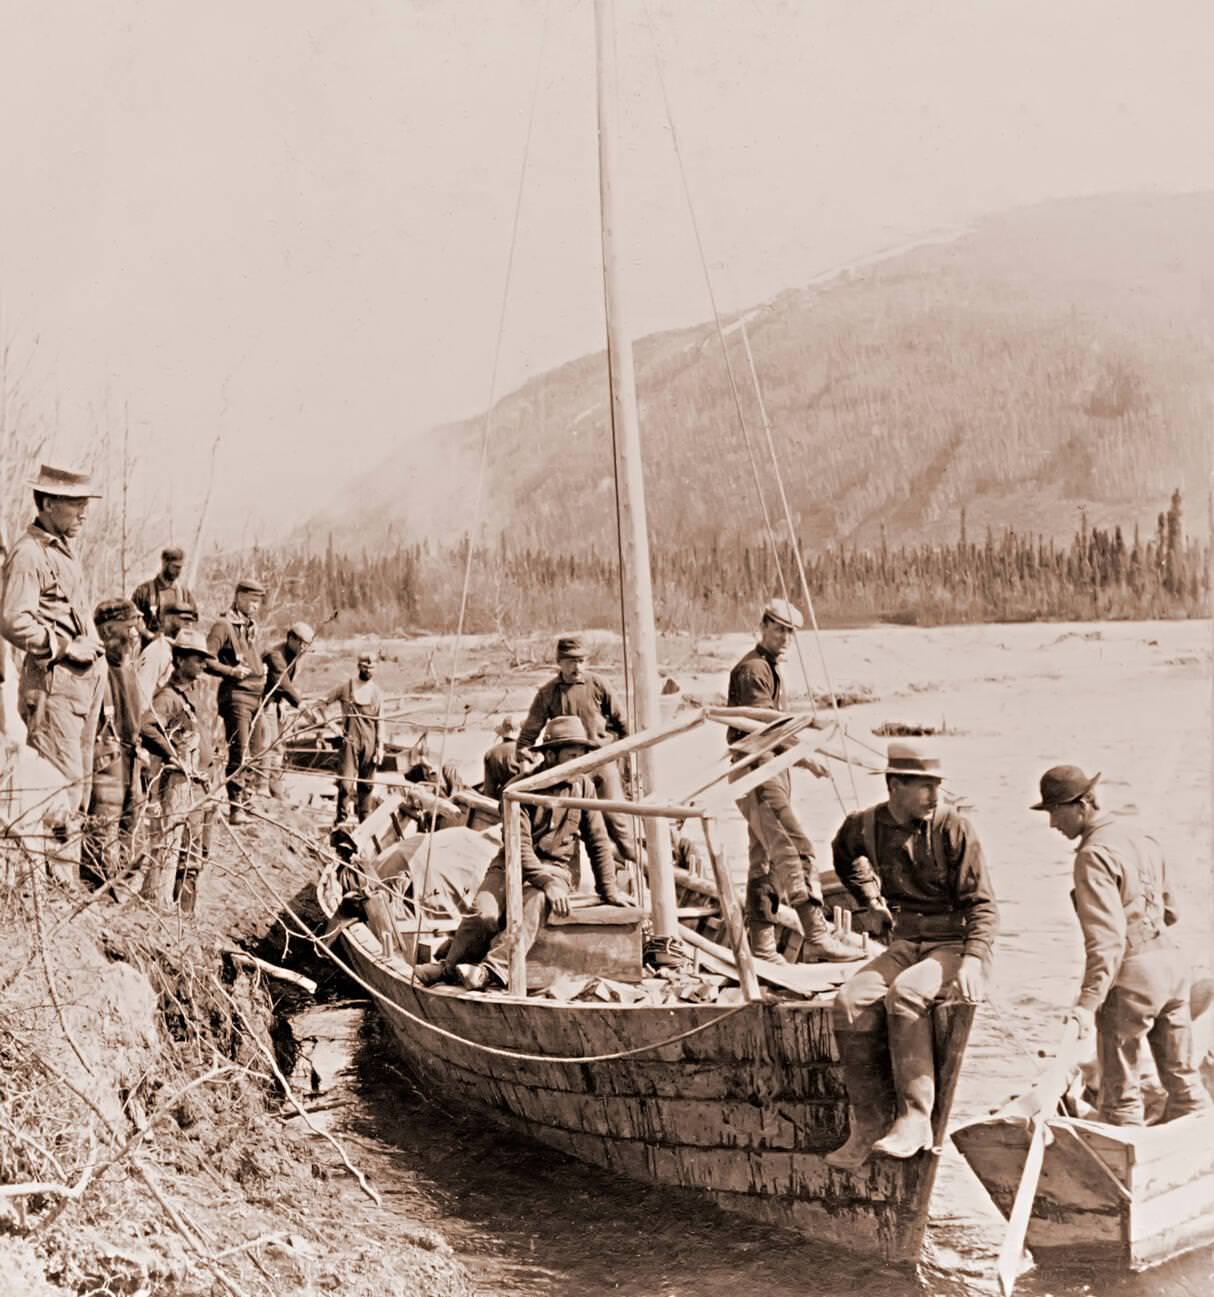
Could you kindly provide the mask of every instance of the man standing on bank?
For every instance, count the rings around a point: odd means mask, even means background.
[[[72,543],[83,527],[90,500],[101,497],[87,474],[43,465],[37,478],[27,484],[33,488],[36,518],[14,545],[5,563],[0,629],[6,640],[25,654],[20,676],[18,710],[27,728],[27,743],[64,775],[74,811],[89,806],[95,739],[104,683],[102,648],[93,623],[86,582]],[[78,839],[68,853],[79,861]],[[76,825],[62,828],[69,842]]]
[[[373,653],[361,653],[357,660],[357,676],[334,687],[316,706],[312,715],[319,722],[324,720],[326,707],[340,702],[342,735],[339,757],[339,771],[335,826],[345,824],[353,802],[359,823],[370,814],[374,774],[383,762],[384,752],[382,724],[383,696],[379,686],[374,683],[376,660]]]
[[[298,712],[304,702],[295,685],[295,676],[301,661],[314,639],[314,630],[308,623],[300,621],[292,626],[284,639],[264,654],[265,684],[260,742],[262,749],[263,772],[270,796],[280,800],[284,796],[282,739],[289,722],[285,711],[288,707]]]
[[[159,607],[160,630],[147,639],[138,655],[136,674],[140,699],[144,710],[150,707],[157,692],[167,684],[173,670],[172,642],[181,629],[197,629],[198,612],[195,606],[169,593],[161,601]]]
[[[577,716],[595,747],[628,736],[627,725],[609,685],[602,677],[587,670],[588,652],[580,636],[564,636],[558,639],[556,651],[558,674],[537,691],[515,742],[519,765],[524,765],[542,729],[551,719],[561,716]],[[635,861],[637,857],[628,816],[614,812],[602,812],[608,833],[620,860]],[[593,771],[592,778],[598,797],[607,800],[625,800],[618,763],[610,762]]]
[[[160,572],[154,577],[136,587],[130,599],[142,615],[148,634],[154,635],[162,630],[162,619],[166,601],[171,597],[176,603],[193,608],[197,616],[197,604],[192,594],[182,581],[185,558],[184,551],[175,545],[164,549],[161,556],[162,564]]]
[[[1040,778],[1040,799],[1030,809],[1048,812],[1050,826],[1076,844],[1072,898],[1083,934],[1086,956],[1080,993],[1069,1015],[1086,1035],[1095,1024],[1101,1073],[1100,1120],[1116,1125],[1143,1125],[1144,1105],[1139,1069],[1145,1045],[1150,1047],[1167,1100],[1164,1122],[1211,1107],[1194,1055],[1190,1008],[1190,978],[1186,960],[1166,929],[1178,920],[1167,887],[1163,854],[1158,843],[1138,829],[1101,812],[1095,791],[1100,775],[1089,778],[1078,766],[1066,765],[1049,768]]]
[[[259,642],[259,628],[256,620],[265,596],[265,587],[256,579],[244,578],[237,583],[232,607],[214,623],[207,638],[208,649],[214,661],[208,665],[211,672],[221,677],[217,697],[218,711],[223,724],[227,745],[227,787],[231,824],[242,823],[256,774],[252,766],[254,735],[265,687],[265,667]]]
[[[864,957],[861,949],[832,935],[823,912],[822,890],[811,841],[805,833],[791,805],[791,776],[787,769],[745,795],[738,804],[747,823],[749,840],[748,903],[748,932],[756,957],[780,962],[772,919],[781,897],[796,911],[804,932],[806,957],[813,962],[846,962]],[[785,711],[783,684],[779,668],[793,634],[804,624],[799,610],[786,600],[772,599],[762,612],[759,642],[731,669],[727,702],[730,707],[755,707],[781,712]],[[796,763],[821,778],[825,769],[807,757]],[[744,730],[727,730],[727,744],[746,738]]]
[[[889,942],[887,950],[860,969],[837,991],[832,1017],[850,1104],[848,1141],[825,1158],[830,1166],[856,1170],[872,1152],[906,1159],[933,1145],[932,1114],[937,1092],[931,1008],[950,987],[967,1002],[981,1000],[998,926],[998,912],[979,841],[971,824],[956,812],[937,806],[943,777],[938,759],[916,744],[890,742],[885,770],[888,801],[847,816],[833,841],[833,861],[838,877],[859,903],[861,924]],[[896,1102],[896,1118],[890,1128],[891,1101]]]

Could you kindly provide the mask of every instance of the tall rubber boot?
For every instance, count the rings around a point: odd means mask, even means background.
[[[935,1066],[931,1012],[919,1017],[890,1014],[888,1019],[891,1062],[899,1113],[889,1133],[874,1144],[874,1151],[894,1158],[905,1159],[933,1146],[931,1116],[935,1098]]]
[[[782,964],[788,963],[778,948],[775,933],[775,924],[750,919],[747,924],[747,933],[752,952],[755,957],[773,963]]]
[[[849,1100],[849,1134],[845,1143],[825,1156],[827,1165],[842,1170],[856,1170],[866,1161],[876,1141],[888,1130],[893,1119],[893,1090],[886,1044],[880,1032],[835,1031]]]
[[[795,906],[805,937],[802,953],[802,962],[848,962],[863,959],[865,955],[863,948],[845,941],[834,935],[826,921],[821,904],[811,900],[807,900]]]

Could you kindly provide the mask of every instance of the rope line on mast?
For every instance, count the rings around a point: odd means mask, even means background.
[[[550,1],[545,1],[535,73],[513,210],[503,286],[491,367],[487,408],[485,412],[479,455],[476,490],[472,522],[466,534],[466,551],[460,600],[455,635],[453,639],[442,735],[439,746],[438,774],[441,781],[453,707],[459,660],[469,598],[475,544],[483,524],[485,485],[489,446],[493,429],[501,355],[517,245],[521,210],[529,162],[548,33]],[[420,896],[426,895],[430,875],[433,839],[438,812],[437,801],[430,811]],[[419,906],[417,940],[421,933],[421,911]]]

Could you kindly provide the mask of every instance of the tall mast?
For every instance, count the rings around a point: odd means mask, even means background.
[[[615,471],[618,488],[624,619],[639,728],[649,728],[662,723],[646,510],[631,333],[620,291],[621,271],[615,244],[618,215],[611,179],[618,169],[614,111],[617,100],[612,0],[595,0],[600,204],[611,409],[615,446]],[[666,821],[648,816],[644,818],[654,937],[674,937],[678,933],[677,909]],[[642,782],[647,793],[656,787],[653,748],[638,753]]]

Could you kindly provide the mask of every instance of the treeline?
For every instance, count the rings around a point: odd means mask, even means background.
[[[1179,618],[1208,615],[1208,543],[1186,536],[1179,490],[1149,536],[1089,526],[1083,514],[1069,543],[1008,530],[972,541],[963,510],[958,539],[950,545],[888,546],[860,550],[840,545],[803,557],[819,621],[832,625],[887,621],[922,625],[990,621]],[[207,576],[219,599],[239,568],[256,570],[271,586],[270,604],[276,620],[304,617],[344,632],[448,631],[455,626],[463,587],[465,550],[418,545],[381,555],[348,555],[330,549],[322,556],[259,550],[240,563],[213,564]],[[502,544],[474,552],[464,629],[513,635],[532,630],[619,625],[620,611],[615,554],[583,556]],[[787,543],[776,554],[758,538],[741,543],[721,538],[706,546],[658,546],[652,556],[657,619],[662,630],[708,633],[747,627],[763,597],[779,592],[781,571],[793,598],[801,603],[795,553]]]

